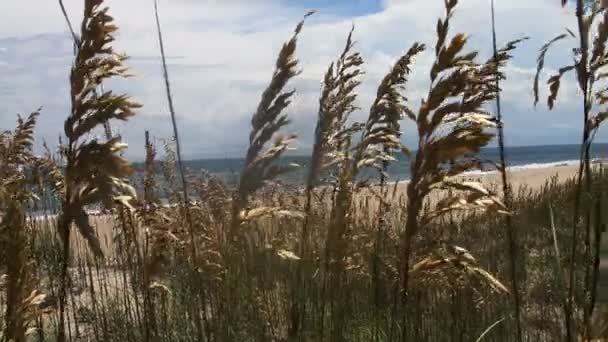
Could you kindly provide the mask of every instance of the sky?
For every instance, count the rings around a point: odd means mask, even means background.
[[[301,34],[296,52],[302,73],[287,86],[296,89],[296,97],[287,112],[292,121],[285,131],[299,136],[293,153],[304,154],[310,150],[317,115],[322,76],[330,62],[340,54],[351,25],[355,26],[354,38],[365,61],[363,83],[359,90],[358,106],[362,108],[353,119],[364,120],[379,82],[395,60],[417,41],[434,47],[436,20],[444,13],[442,0],[159,0],[160,13],[184,158],[220,158],[242,156],[246,149],[251,116],[264,89],[270,80],[278,51],[304,13],[313,9],[318,12],[307,21]],[[36,131],[37,142],[45,141],[52,146],[57,142],[70,109],[68,76],[73,56],[73,45],[57,1],[22,0],[18,1],[0,1],[0,130],[13,129],[17,114],[25,115],[42,106],[42,111]],[[576,29],[573,8],[561,8],[558,0],[496,0],[498,44],[524,36],[531,37],[514,54],[514,58],[506,70],[508,79],[503,84],[503,109],[507,145],[575,144],[580,142],[582,119],[580,114],[581,98],[573,79],[566,78],[562,85],[559,99],[553,112],[545,108],[546,86],[542,87],[543,101],[535,108],[533,104],[532,84],[539,47],[566,28]],[[172,130],[165,93],[156,34],[152,0],[105,0],[120,29],[115,44],[116,50],[130,56],[128,63],[135,77],[111,82],[105,88],[128,94],[144,105],[128,123],[113,123],[112,127],[129,145],[128,157],[136,161],[143,157],[144,130],[156,138],[171,138]],[[461,0],[452,23],[452,33],[465,32],[469,35],[469,48],[478,50],[484,58],[491,55],[490,0]],[[430,49],[418,58],[405,94],[415,109],[428,88],[428,71],[433,59]],[[543,80],[569,61],[575,40],[559,43],[548,57]],[[64,0],[69,16],[78,28],[82,15],[82,0]],[[412,123],[403,122],[404,143],[411,146],[416,139]],[[604,130],[597,135],[596,141],[608,142],[608,133]]]

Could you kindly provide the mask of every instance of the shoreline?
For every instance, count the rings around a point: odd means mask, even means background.
[[[557,182],[562,182],[570,178],[575,177],[578,171],[579,160],[565,160],[547,163],[536,163],[511,166],[507,168],[507,173],[510,183],[514,190],[523,185],[527,186],[532,189],[537,189],[543,185],[553,177],[557,177]],[[457,177],[477,180],[483,183],[487,186],[498,185],[502,181],[498,170],[475,170],[467,172]],[[28,219],[33,218],[37,221],[45,219],[51,219],[57,216],[56,214],[39,213],[29,217]],[[389,180],[388,184],[394,185],[396,181],[399,187],[403,187],[409,182],[409,178],[393,179]],[[101,217],[106,216],[110,213],[105,213],[97,209],[89,209],[88,214],[92,217]],[[593,164],[601,164],[607,161],[598,159],[593,161]],[[297,186],[298,192],[304,191],[304,186]],[[162,206],[168,208],[176,205],[168,203]],[[379,185],[372,181],[371,186],[377,186]],[[289,187],[294,185],[286,184]]]
[[[516,188],[520,185],[527,185],[536,188],[552,178],[557,175],[558,181],[564,181],[569,178],[575,177],[578,171],[579,164],[579,160],[566,160],[546,163],[536,163],[508,166],[506,172],[512,187]],[[476,170],[468,171],[455,177],[458,178],[474,179],[484,183],[493,183],[502,182],[499,171],[496,169],[489,170]],[[389,179],[388,184],[394,185],[397,181],[401,187],[409,183],[410,177],[399,179]],[[608,161],[603,159],[592,160],[592,166],[607,163]],[[374,182],[371,186],[379,186],[379,183]]]
[[[555,177],[556,183],[562,183],[569,179],[575,177],[578,171],[578,163],[570,164],[561,162],[551,166],[527,168],[510,168],[508,171],[509,180],[514,191],[524,187],[530,190],[537,190],[549,182]],[[90,222],[97,232],[101,242],[104,253],[111,251],[114,244],[113,237],[114,215],[108,214],[94,215],[99,211],[95,210],[91,210]],[[492,171],[481,174],[470,174],[458,176],[477,181],[479,181],[489,189],[499,189],[501,185],[501,174],[495,171]],[[26,219],[29,221],[33,221],[37,224],[45,225],[47,220],[52,221],[58,216],[55,214],[43,214],[37,215],[33,214]],[[406,192],[407,181],[398,181],[396,197],[404,196]],[[85,243],[79,235],[74,238],[81,246]],[[391,181],[389,186],[394,187],[394,181]],[[365,191],[359,194],[364,195]],[[294,193],[294,197],[299,195]]]

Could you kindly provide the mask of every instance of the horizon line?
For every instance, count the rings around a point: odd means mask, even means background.
[[[226,160],[243,159],[245,156],[236,156],[214,157],[194,157],[184,156],[184,161],[213,160]],[[539,144],[535,145],[516,145],[506,146],[507,149],[517,148],[534,147],[555,147],[564,146],[562,147],[571,146],[580,146],[580,144]],[[297,152],[284,154],[283,157],[310,157],[309,153],[299,150],[300,153]],[[596,142],[592,145],[608,145],[608,141],[604,142]],[[496,146],[487,146],[482,148],[482,150],[487,149],[492,149],[499,148]],[[136,160],[132,160],[131,163],[143,163],[143,160],[138,159]],[[416,149],[412,149],[411,152],[416,151]]]

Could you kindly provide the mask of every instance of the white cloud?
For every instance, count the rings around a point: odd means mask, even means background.
[[[277,52],[305,11],[303,6],[295,7],[288,1],[205,0],[161,0],[161,16],[173,90],[186,154],[190,156],[219,156],[239,154],[244,148],[251,113],[255,108],[260,95],[271,76]],[[368,108],[378,82],[398,55],[417,39],[433,47],[436,18],[443,14],[442,1],[410,0],[384,0],[382,11],[375,13],[351,17],[322,11],[308,21],[302,33],[297,53],[304,71],[291,86],[298,88],[298,94],[289,112],[293,119],[291,129],[300,133],[303,149],[310,141],[315,119],[320,80],[329,62],[335,58],[343,47],[345,37],[352,24],[356,25],[355,38],[366,63],[364,67],[366,73],[360,96],[361,108]],[[0,81],[0,128],[11,127],[14,121],[13,113],[29,111],[43,105],[39,128],[40,136],[52,142],[59,133],[69,107],[68,73],[73,50],[66,27],[55,1],[22,0],[18,2],[3,1],[0,8],[0,55],[5,63]],[[516,53],[514,64],[508,68],[509,80],[503,84],[505,106],[510,134],[521,144],[537,142],[536,136],[527,129],[530,125],[548,120],[556,124],[572,128],[549,134],[545,142],[578,141],[578,118],[570,113],[575,106],[576,92],[572,83],[564,82],[557,113],[549,113],[542,105],[533,111],[531,91],[535,60],[539,46],[567,26],[573,26],[572,16],[552,0],[512,0],[497,2],[499,32],[501,42],[527,34],[534,37]],[[143,129],[149,129],[156,136],[171,136],[162,81],[151,0],[107,0],[121,30],[116,43],[118,49],[132,56],[130,63],[137,77],[112,83],[112,87],[131,94],[146,105],[130,124],[117,126],[132,145],[130,156],[141,156]],[[451,29],[470,33],[471,47],[480,49],[483,56],[490,56],[489,0],[461,1]],[[433,54],[429,51],[418,60],[406,95],[416,105],[427,88],[428,70]],[[65,4],[76,27],[82,7],[82,0],[66,0]],[[555,69],[567,60],[564,46],[548,59],[549,70]],[[540,26],[537,18],[547,18]]]

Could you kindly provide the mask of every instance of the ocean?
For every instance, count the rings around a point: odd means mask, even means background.
[[[580,145],[551,145],[549,146],[532,146],[510,147],[506,149],[507,165],[511,168],[540,168],[563,164],[578,163]],[[223,179],[228,183],[233,184],[238,180],[238,173],[244,163],[243,159],[237,158],[227,158],[223,159],[205,159],[185,161],[185,167],[195,174],[204,170]],[[286,176],[282,180],[288,183],[297,184],[303,184],[310,158],[306,156],[287,156],[282,159],[282,163],[294,163],[301,165],[299,169]],[[388,169],[389,176],[394,180],[402,180],[410,178],[410,160],[403,155],[399,155],[396,162],[391,163]],[[592,159],[608,159],[608,144],[598,144],[593,144]],[[483,148],[479,157],[484,160],[499,161],[499,153],[498,148]],[[363,178],[377,178],[377,172],[370,170],[362,174]],[[488,168],[477,172],[493,171],[489,163]]]
[[[506,151],[508,166],[513,169],[523,169],[540,168],[568,164],[577,164],[580,150],[580,146],[574,145],[552,145],[550,146],[539,146],[509,147]],[[236,185],[239,178],[239,172],[245,160],[238,158],[226,158],[224,159],[207,159],[189,160],[184,162],[190,174],[198,174],[205,172],[216,176],[222,179],[230,186]],[[301,166],[297,170],[281,178],[282,182],[291,186],[300,187],[304,184],[310,158],[305,156],[285,156],[280,162],[285,163],[295,163]],[[396,162],[391,163],[388,169],[390,180],[404,180],[410,177],[410,168],[409,159],[401,154]],[[42,199],[30,211],[36,215],[41,215],[41,208],[46,207],[52,212],[59,209],[59,201],[51,195]],[[608,160],[608,144],[593,144],[592,159]],[[484,148],[480,154],[480,159],[495,161],[499,161],[499,153],[497,148]],[[136,172],[133,183],[141,192],[141,179],[143,167],[143,163],[134,163]],[[375,180],[379,177],[378,172],[371,169],[361,173],[361,178]],[[159,195],[163,198],[163,180],[160,174],[157,179],[159,186]],[[489,163],[488,168],[483,170],[475,170],[470,173],[475,174],[493,171]]]

